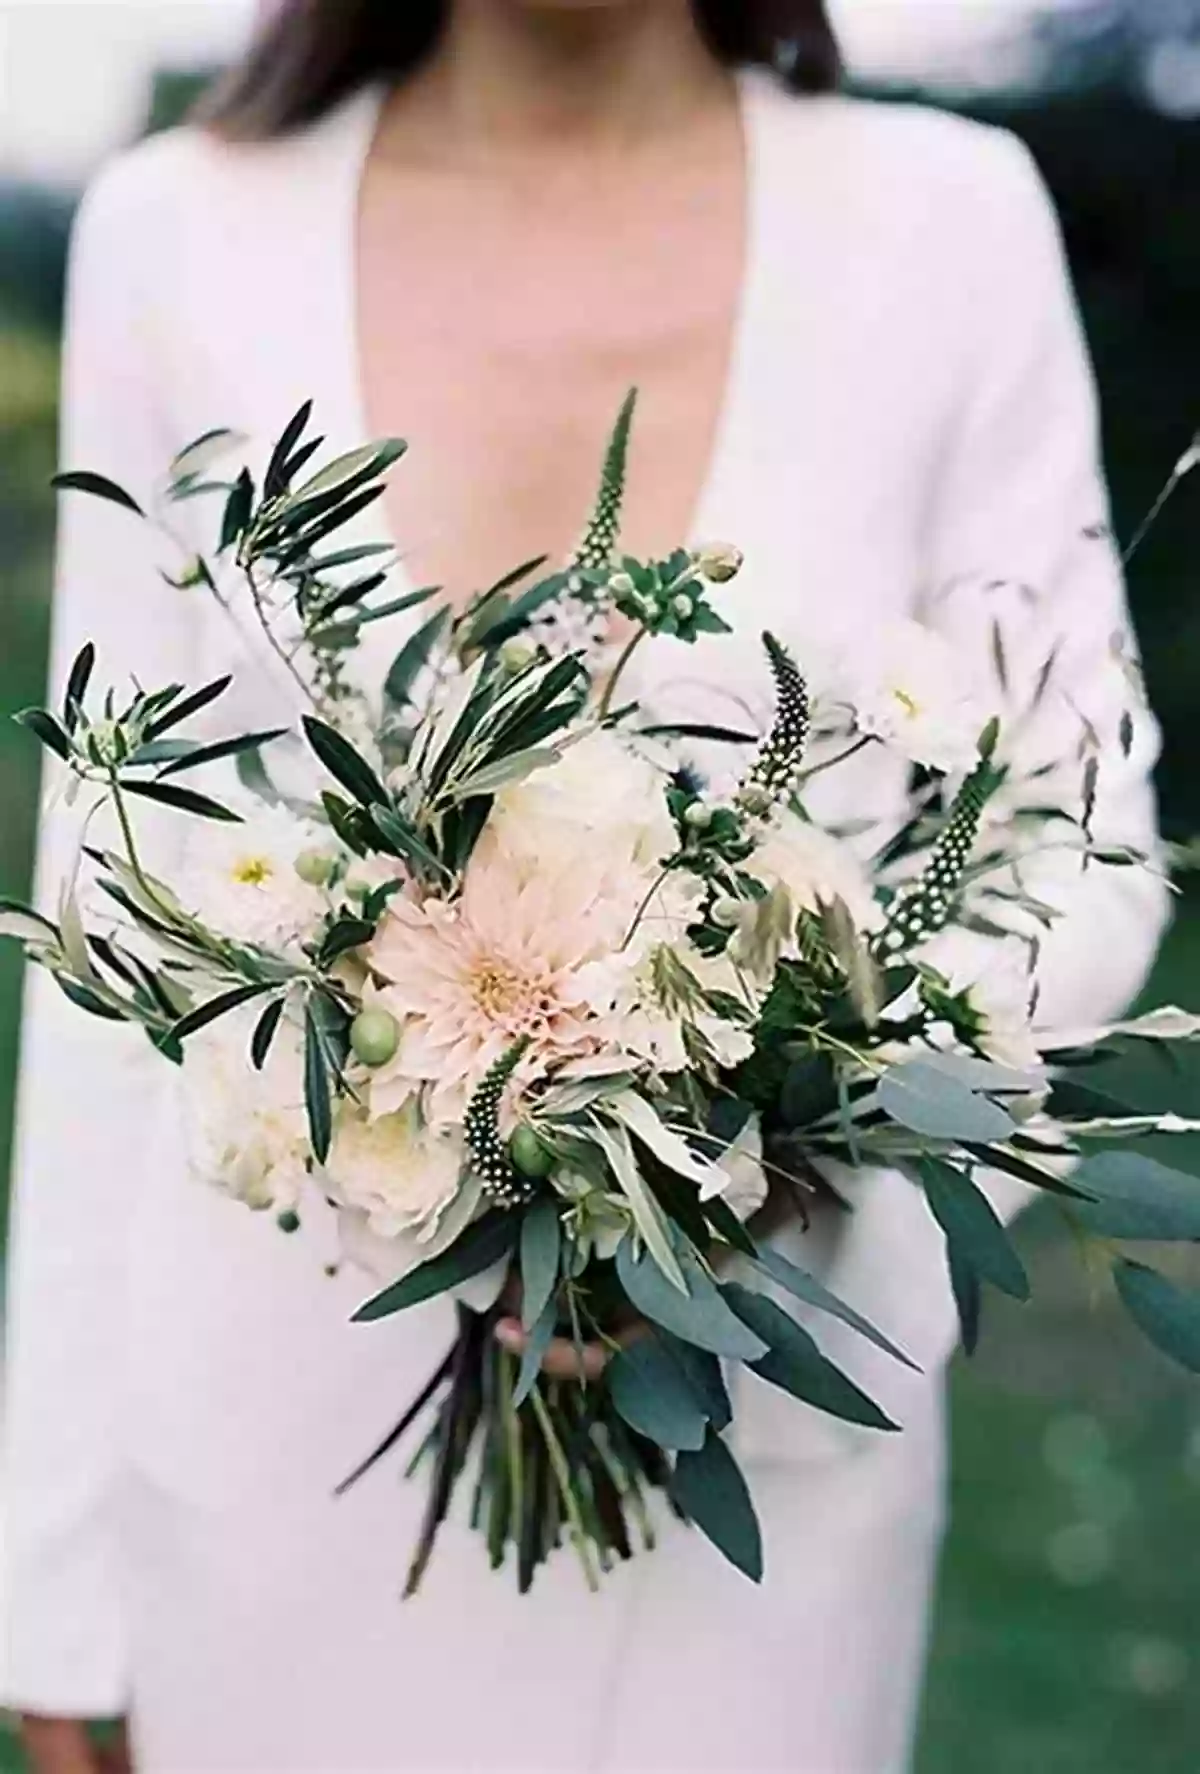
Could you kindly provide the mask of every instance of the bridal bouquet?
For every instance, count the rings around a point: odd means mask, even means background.
[[[309,476],[308,408],[289,424],[260,479],[214,471],[237,440],[211,433],[175,458],[161,499],[219,502],[218,544],[174,581],[251,626],[307,706],[299,731],[187,736],[230,681],[93,690],[94,649],[80,652],[58,706],[18,717],[65,767],[67,793],[96,803],[54,917],[6,904],[0,921],[84,1013],[137,1025],[182,1074],[197,1170],[292,1232],[308,1211],[335,1211],[345,1255],[376,1279],[358,1319],[374,1321],[450,1292],[459,1302],[454,1346],[359,1475],[415,1425],[429,1504],[407,1583],[415,1591],[457,1490],[497,1566],[512,1553],[521,1590],[565,1540],[590,1581],[653,1537],[655,1491],[754,1580],[764,1561],[752,1500],[730,1446],[729,1364],[740,1363],[807,1406],[883,1434],[898,1427],[824,1352],[809,1326],[829,1314],[904,1363],[882,1330],[773,1248],[764,1229],[782,1205],[802,1216],[831,1164],[892,1172],[863,1185],[918,1189],[942,1230],[967,1344],[974,1342],[983,1288],[1027,1297],[1026,1271],[979,1183],[1005,1171],[1054,1196],[1142,1329],[1168,1354],[1200,1370],[1200,1303],[1118,1243],[1200,1238],[1200,1183],[1128,1148],[1140,1135],[1196,1124],[1132,1114],[1091,1086],[1095,1065],[1118,1040],[1194,1040],[1200,1020],[1177,1011],[1061,1036],[1039,1029],[1031,981],[1036,942],[997,931],[1004,907],[1053,918],[1023,887],[1022,865],[1040,843],[1073,847],[1079,867],[1152,867],[1149,857],[1098,852],[1088,822],[1100,759],[1081,733],[1079,805],[1012,814],[1003,726],[957,690],[953,659],[913,623],[852,686],[816,685],[778,637],[762,636],[776,712],[761,734],[657,725],[630,690],[629,660],[654,637],[720,647],[722,590],[741,564],[726,545],[640,562],[617,550],[631,399],[610,442],[597,508],[575,559],[560,573],[531,562],[453,614],[430,591],[394,590],[381,545],[329,541],[378,497],[401,444],[367,447]],[[908,818],[866,839],[821,829],[808,808],[810,782],[869,746],[898,750],[912,767]],[[375,699],[351,670],[368,626],[424,604]],[[134,814],[154,805],[195,823],[186,866],[158,872]],[[977,979],[956,972],[955,939],[989,932],[1008,963]],[[58,484],[145,513],[112,481],[73,472]],[[552,1341],[579,1349],[578,1374],[552,1378],[542,1364]],[[520,1360],[492,1334],[501,1315],[520,1316],[528,1339]],[[303,745],[310,767],[306,793],[280,774]],[[688,761],[699,741],[729,766],[701,776]],[[224,799],[191,783],[224,769]]]

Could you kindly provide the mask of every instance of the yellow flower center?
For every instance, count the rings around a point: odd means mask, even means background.
[[[911,719],[917,718],[921,711],[920,706],[914,697],[904,690],[898,687],[893,687],[892,692],[894,698],[900,705],[905,714]]]
[[[274,871],[268,859],[261,857],[248,857],[237,860],[233,869],[233,878],[238,884],[257,887],[265,885],[272,877]]]
[[[522,1008],[529,997],[529,984],[504,963],[493,959],[486,959],[477,964],[472,976],[471,988],[476,1004],[490,1018],[503,1018]]]

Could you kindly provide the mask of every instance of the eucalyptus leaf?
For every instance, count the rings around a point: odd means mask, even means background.
[[[611,1358],[604,1376],[613,1405],[628,1426],[666,1450],[699,1450],[705,1444],[709,1423],[683,1371],[653,1335],[638,1338]]]
[[[1155,1270],[1140,1264],[1122,1260],[1114,1266],[1114,1278],[1119,1296],[1130,1316],[1151,1342],[1171,1359],[1191,1372],[1200,1374],[1200,1292],[1182,1289]]]
[[[618,1248],[616,1259],[617,1277],[629,1301],[641,1314],[683,1340],[723,1357],[753,1362],[767,1353],[768,1344],[729,1306],[715,1283],[688,1248],[681,1244],[676,1254],[688,1289],[684,1294],[668,1280],[649,1250],[636,1256],[632,1239],[627,1237]]]
[[[393,707],[401,706],[409,701],[415,682],[427,663],[434,648],[451,622],[450,610],[443,606],[436,611],[406,642],[397,654],[389,669],[384,682],[384,698]]]
[[[915,1163],[930,1208],[959,1262],[1013,1298],[1025,1302],[1030,1296],[1030,1285],[1024,1266],[990,1203],[964,1170],[935,1158],[922,1158]]]
[[[554,1297],[559,1271],[561,1236],[557,1205],[548,1194],[536,1199],[526,1210],[522,1218],[520,1237],[520,1264],[522,1288],[522,1321],[526,1332],[530,1331]]]
[[[654,1334],[681,1369],[704,1412],[707,1419],[718,1432],[722,1432],[732,1424],[733,1412],[720,1358],[711,1352],[704,1350],[659,1328]]]
[[[546,1300],[540,1312],[532,1323],[526,1326],[527,1339],[512,1400],[513,1409],[517,1411],[530,1395],[539,1378],[543,1361],[554,1336],[557,1317],[555,1300],[551,1297]]]
[[[925,1060],[917,1058],[892,1068],[879,1080],[877,1102],[893,1121],[926,1137],[949,1141],[989,1141],[1006,1139],[1017,1127],[1008,1112],[957,1078]]]
[[[670,1284],[684,1297],[687,1293],[687,1284],[673,1247],[666,1218],[640,1171],[628,1133],[624,1128],[614,1130],[597,1121],[588,1126],[587,1136],[600,1150],[606,1159],[618,1185],[628,1200],[635,1225],[649,1252]]]
[[[222,1016],[263,995],[265,987],[255,984],[249,984],[232,989],[209,1000],[180,1018],[173,1026],[170,1032],[172,1038],[180,1043]]]
[[[52,477],[51,484],[57,491],[80,491],[111,502],[140,517],[146,516],[143,509],[124,488],[107,477],[90,471],[66,471]]]
[[[174,784],[157,781],[145,782],[125,780],[122,784],[122,792],[152,801],[179,811],[220,822],[242,823],[241,816],[210,797]]]
[[[250,751],[260,752],[261,747],[285,736],[287,729],[271,729],[232,737],[206,745],[198,745],[176,759],[168,761],[157,777],[159,781],[181,772],[209,764]]]
[[[735,1567],[756,1583],[761,1582],[764,1568],[761,1533],[748,1487],[736,1461],[721,1437],[710,1428],[703,1447],[695,1452],[682,1452],[678,1455],[669,1488],[672,1498],[694,1524]]]
[[[813,1275],[794,1264],[777,1250],[768,1245],[759,1247],[757,1264],[765,1274],[799,1300],[839,1320],[855,1330],[871,1343],[914,1371],[921,1371],[917,1364],[861,1314],[842,1300]]]
[[[328,1159],[332,1137],[332,1123],[331,1082],[322,1029],[311,1000],[305,1008],[304,1093],[310,1140],[314,1154],[321,1165]]]
[[[948,1251],[949,1276],[960,1324],[961,1341],[966,1355],[974,1355],[978,1345],[982,1308],[982,1285],[977,1271],[964,1263],[956,1247],[950,1247]]]
[[[1094,1200],[1080,1203],[1074,1211],[1089,1231],[1111,1238],[1151,1241],[1200,1241],[1200,1179],[1168,1167],[1154,1159],[1134,1151],[1107,1151],[1087,1157],[1075,1172],[1075,1180]]]
[[[40,743],[64,761],[70,760],[71,752],[70,738],[66,730],[56,717],[47,710],[35,708],[19,711],[14,718],[17,724],[34,734]]]
[[[440,1295],[492,1267],[513,1251],[518,1233],[518,1222],[514,1214],[493,1210],[469,1226],[442,1255],[424,1263],[371,1299],[353,1315],[353,1322],[373,1322]]]
[[[814,1339],[794,1318],[766,1296],[730,1282],[722,1290],[733,1309],[769,1349],[763,1357],[748,1364],[756,1375],[818,1409],[841,1420],[882,1431],[893,1431],[898,1428],[858,1386],[822,1353]]]

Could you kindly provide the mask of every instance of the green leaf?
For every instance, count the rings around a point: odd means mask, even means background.
[[[375,935],[375,924],[364,919],[342,916],[329,928],[321,942],[318,957],[318,966],[328,968],[340,957],[364,945]]]
[[[272,452],[264,479],[264,498],[273,499],[286,490],[288,482],[287,465],[292,452],[307,427],[312,415],[313,403],[311,399],[305,402],[289,421]]]
[[[260,1072],[265,1064],[285,1007],[283,999],[277,999],[266,1007],[258,1021],[252,1036],[251,1047],[252,1065]]]
[[[760,1247],[757,1260],[759,1269],[799,1300],[839,1320],[855,1330],[870,1342],[914,1371],[920,1372],[918,1365],[862,1315],[843,1301],[814,1276],[792,1263],[773,1247]]]
[[[173,784],[125,780],[121,785],[123,793],[147,799],[179,811],[214,820],[231,823],[242,823],[240,815],[207,796]]]
[[[229,687],[233,681],[232,675],[226,675],[211,682],[177,702],[172,701],[155,720],[147,725],[144,731],[146,740],[152,740],[197,713],[220,697]]]
[[[252,750],[285,736],[287,729],[271,729],[233,737],[206,745],[199,745],[189,750],[187,754],[170,761],[160,772],[157,780],[161,781],[167,777]]]
[[[418,835],[411,823],[389,807],[376,806],[371,809],[370,823],[379,834],[380,846],[388,848],[392,853],[434,873],[442,871],[439,859]]]
[[[895,1431],[898,1426],[846,1375],[823,1354],[810,1334],[771,1299],[733,1283],[726,1283],[722,1291],[736,1312],[767,1346],[769,1351],[762,1359],[749,1363],[754,1373],[806,1403],[843,1421],[883,1431]]]
[[[1062,1177],[1003,1148],[967,1140],[961,1142],[965,1151],[971,1154],[983,1167],[999,1170],[1050,1194],[1081,1202],[1087,1199],[1082,1189]]]
[[[695,1346],[727,1358],[751,1362],[767,1353],[768,1346],[727,1303],[716,1285],[687,1246],[680,1245],[676,1253],[688,1292],[682,1294],[667,1278],[649,1251],[635,1257],[632,1237],[627,1237],[618,1248],[616,1260],[617,1276],[631,1304],[645,1317]]]
[[[974,1355],[978,1344],[982,1306],[982,1286],[977,1272],[963,1262],[956,1247],[948,1247],[948,1262],[951,1285],[959,1318],[962,1345],[967,1355]]]
[[[719,1433],[729,1427],[734,1418],[720,1358],[660,1329],[653,1334],[680,1367],[707,1419]]]
[[[384,695],[387,702],[393,706],[401,706],[409,700],[414,683],[427,662],[432,651],[451,621],[450,609],[443,606],[436,611],[407,641],[397,654],[385,678]]]
[[[695,1452],[682,1452],[678,1455],[669,1488],[672,1498],[694,1524],[735,1567],[756,1583],[761,1582],[764,1568],[761,1533],[748,1487],[736,1461],[718,1434],[710,1428],[703,1447]]]
[[[1094,1200],[1080,1203],[1074,1210],[1088,1230],[1110,1238],[1152,1241],[1200,1241],[1200,1179],[1181,1173],[1137,1152],[1112,1150],[1092,1155],[1080,1165],[1073,1178]]]
[[[617,1353],[608,1364],[605,1377],[614,1407],[629,1426],[666,1450],[698,1450],[704,1446],[709,1427],[706,1415],[683,1371],[654,1336],[647,1334]]]
[[[547,1299],[533,1323],[526,1326],[527,1339],[512,1400],[514,1409],[519,1409],[529,1396],[538,1380],[543,1360],[554,1336],[557,1316],[555,1299]]]
[[[96,652],[94,645],[89,640],[80,650],[71,667],[64,695],[62,715],[64,726],[69,734],[73,734],[78,723],[80,713],[95,664]]]
[[[923,1158],[915,1164],[931,1210],[960,1264],[1017,1300],[1024,1301],[1030,1297],[1030,1286],[1026,1271],[1005,1230],[988,1201],[964,1170],[935,1158]]]
[[[326,769],[361,805],[389,805],[388,792],[372,768],[344,736],[316,717],[305,715],[303,719],[303,727],[311,749]]]
[[[71,744],[67,733],[56,717],[46,710],[31,708],[19,712],[14,716],[15,722],[34,734],[41,744],[65,761],[71,757]]]
[[[877,1093],[878,1105],[897,1123],[924,1136],[941,1140],[986,1142],[1005,1139],[1015,1131],[1015,1124],[1008,1112],[934,1064],[918,1058],[893,1068],[880,1080]]]
[[[135,499],[122,487],[105,476],[88,471],[68,471],[54,475],[50,484],[58,491],[80,491],[109,501],[143,518],[145,513]]]
[[[243,468],[225,504],[219,540],[219,551],[224,552],[242,536],[250,521],[253,509],[255,488],[248,469]]]
[[[214,997],[179,1019],[170,1030],[171,1038],[180,1043],[225,1014],[254,999],[263,995],[265,988],[261,985],[244,985]]]
[[[448,1251],[417,1268],[370,1300],[353,1315],[353,1322],[373,1322],[437,1296],[487,1270],[512,1252],[518,1233],[517,1217],[510,1213],[493,1210],[467,1228]]]
[[[527,1333],[534,1326],[553,1297],[558,1279],[561,1235],[556,1202],[547,1194],[537,1198],[522,1215],[520,1238],[520,1259],[522,1290],[522,1321]]]
[[[56,972],[53,977],[66,997],[79,1008],[104,1020],[120,1022],[135,1020],[128,1012],[122,1010],[68,976]]]
[[[1158,1272],[1140,1264],[1122,1260],[1114,1266],[1114,1278],[1119,1296],[1130,1316],[1151,1342],[1172,1360],[1194,1373],[1200,1374],[1200,1292],[1181,1289]]]
[[[305,1007],[305,1047],[304,1080],[305,1102],[311,1145],[318,1162],[323,1165],[328,1158],[332,1137],[331,1084],[323,1034],[311,1000]]]
[[[559,751],[550,747],[535,748],[511,754],[482,767],[477,773],[454,785],[455,799],[462,800],[479,795],[493,795],[506,788],[524,780],[538,770],[557,763],[561,755]]]
[[[401,456],[407,447],[403,440],[389,439],[360,447],[336,458],[309,480],[296,490],[295,497],[298,502],[305,502],[340,487],[366,473],[382,474]]]
[[[671,1285],[683,1295],[688,1291],[684,1275],[674,1251],[666,1218],[640,1170],[627,1129],[612,1129],[597,1121],[588,1128],[588,1136],[604,1155],[617,1183],[629,1202],[635,1225],[648,1250]]]
[[[0,938],[7,938],[26,943],[58,943],[59,933],[56,925],[29,907],[9,898],[0,898]]]
[[[239,435],[226,427],[209,429],[182,449],[171,461],[169,471],[171,480],[177,482],[199,474],[204,474],[235,441],[242,441]]]

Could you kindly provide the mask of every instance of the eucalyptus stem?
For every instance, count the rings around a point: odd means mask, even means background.
[[[649,632],[644,625],[637,628],[625,645],[615,664],[607,682],[598,707],[598,716],[602,721],[610,713],[618,684],[632,657]]]
[[[599,1591],[599,1574],[595,1568],[577,1498],[573,1489],[569,1467],[564,1450],[555,1430],[538,1383],[533,1386],[529,1400],[545,1444],[569,1526],[570,1536],[580,1561],[588,1588],[593,1594]]]

